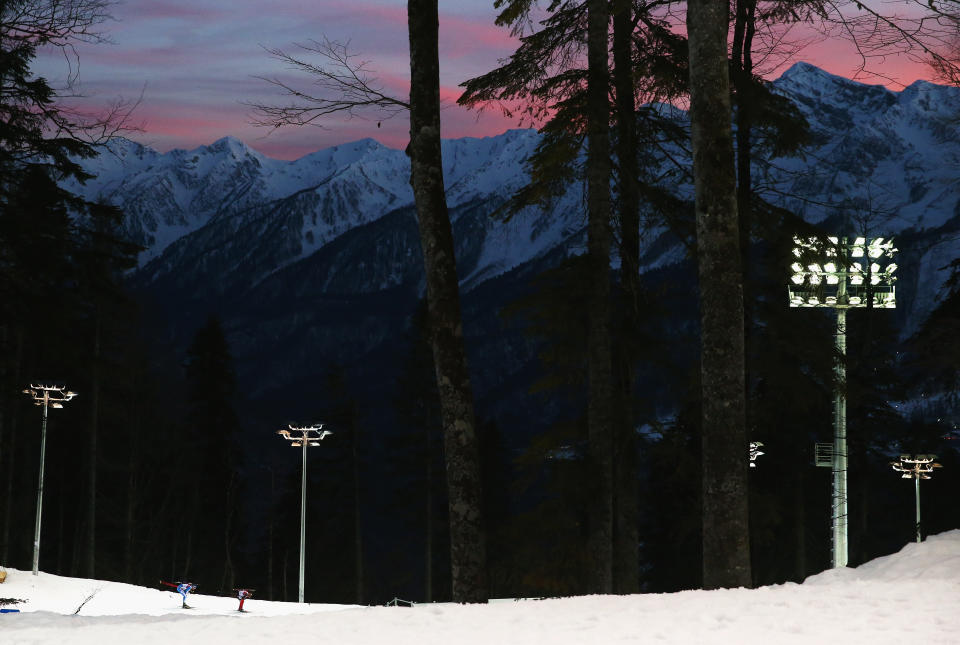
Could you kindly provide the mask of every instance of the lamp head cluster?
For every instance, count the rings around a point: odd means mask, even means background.
[[[895,287],[897,265],[891,260],[896,252],[892,239],[856,237],[851,244],[847,238],[827,237],[826,239],[815,237],[804,238],[794,237],[792,271],[788,291],[790,307],[875,308],[896,308]]]
[[[758,457],[765,454],[765,453],[759,449],[764,446],[763,442],[749,442],[749,466],[752,468],[756,467],[756,461]]]
[[[62,408],[64,403],[72,400],[78,393],[67,390],[66,385],[36,384],[32,383],[28,388],[23,390],[23,393],[31,396],[34,400],[35,405],[41,406],[44,405],[55,408]]]
[[[899,461],[889,462],[893,470],[902,473],[901,478],[910,479],[931,479],[931,475],[936,468],[941,468],[942,464],[935,462],[937,456],[932,454],[920,454],[916,455],[900,455]]]
[[[330,431],[322,430],[323,424],[316,424],[308,426],[296,427],[292,425],[288,425],[288,429],[281,429],[276,432],[289,441],[293,447],[314,446],[319,446],[321,440],[328,436],[334,434]]]

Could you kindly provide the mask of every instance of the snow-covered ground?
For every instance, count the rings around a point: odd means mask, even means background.
[[[810,578],[804,583],[759,588],[625,596],[596,596],[476,605],[430,604],[411,608],[297,604],[247,600],[244,614],[236,613],[237,599],[192,594],[192,610],[181,610],[178,594],[103,581],[66,578],[11,569],[0,589],[0,598],[21,598],[20,613],[0,614],[0,642],[5,645],[64,644],[74,645],[283,643],[329,643],[337,645],[484,645],[533,644],[571,645],[623,643],[777,645],[794,643],[860,645],[920,643],[927,645],[960,643],[960,529],[906,547],[896,554],[880,558],[855,569],[831,570]]]

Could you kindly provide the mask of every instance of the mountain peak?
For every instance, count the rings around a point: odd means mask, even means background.
[[[838,85],[854,87],[874,88],[889,91],[882,83],[868,83],[831,73],[808,62],[799,61],[789,68],[774,82],[780,84],[784,83],[801,84],[809,86],[823,85],[834,86]]]
[[[217,140],[208,146],[211,151],[223,151],[232,152],[236,154],[244,154],[250,152],[250,148],[242,141],[235,137],[227,135]]]
[[[831,77],[832,75],[820,68],[810,63],[803,61],[799,61],[790,66],[787,70],[783,72],[779,80],[784,79],[791,79],[802,76],[812,75],[826,77]]]

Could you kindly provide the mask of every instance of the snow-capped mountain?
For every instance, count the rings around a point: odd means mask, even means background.
[[[878,236],[904,235],[911,245],[901,245],[900,265],[908,268],[899,286],[902,304],[910,309],[905,319],[904,336],[912,333],[931,311],[946,276],[939,269],[960,255],[956,232],[960,221],[960,131],[956,126],[960,115],[960,88],[939,86],[925,81],[917,81],[897,93],[877,85],[865,85],[835,76],[806,63],[797,63],[775,82],[776,90],[792,98],[810,124],[813,143],[803,157],[775,161],[770,184],[779,194],[804,196],[773,199],[815,223],[828,217],[851,234]]]
[[[155,279],[203,264],[222,280],[240,271],[240,281],[255,284],[274,271],[306,257],[349,230],[378,219],[396,209],[411,205],[413,198],[409,182],[409,162],[403,151],[390,149],[368,138],[317,152],[291,162],[267,158],[236,139],[228,137],[208,146],[162,154],[123,139],[86,167],[97,177],[78,189],[89,198],[105,199],[122,207],[126,213],[126,235],[146,248],[140,259],[143,270]],[[443,147],[448,203],[453,211],[466,204],[481,201],[497,206],[524,182],[524,163],[539,139],[533,131],[516,130],[492,138],[445,141]],[[534,213],[508,225],[481,227],[493,237],[482,249],[481,276],[512,267],[557,244],[579,227],[574,221],[557,227],[554,214],[572,215],[571,209],[559,209],[551,214]]]
[[[146,247],[134,278],[137,288],[152,292],[164,302],[180,340],[196,328],[199,317],[216,310],[225,320],[235,351],[271,373],[274,384],[257,383],[256,388],[277,387],[315,369],[313,355],[350,363],[390,345],[422,289],[422,269],[406,155],[367,138],[288,161],[269,159],[231,137],[207,146],[161,154],[133,142],[118,141],[109,153],[85,163],[96,177],[80,189],[87,197],[107,199],[126,210],[128,235]],[[960,254],[960,139],[954,123],[960,112],[960,89],[919,82],[897,92],[831,75],[800,62],[773,83],[775,90],[791,97],[809,123],[813,141],[800,156],[774,159],[758,165],[755,184],[765,197],[843,234],[898,237],[901,247],[897,315],[907,336],[933,307],[945,275],[938,269]],[[585,211],[582,184],[574,183],[546,209],[530,208],[508,219],[497,217],[508,198],[527,181],[525,162],[541,138],[532,130],[512,130],[498,136],[444,141],[445,180],[468,316],[495,336],[495,309],[531,275],[584,248]],[[496,387],[526,360],[521,351],[492,341],[472,347],[499,369],[479,378],[478,393]],[[655,229],[644,236],[644,265],[649,271],[684,259],[685,251],[670,234]],[[689,187],[679,178],[674,190],[689,198]],[[645,159],[642,166],[654,172],[662,161]],[[488,301],[471,309],[471,299]]]
[[[257,284],[274,271],[303,259],[350,230],[375,221],[412,203],[406,154],[367,139],[322,150],[291,162],[267,158],[230,136],[209,146],[160,154],[139,144],[120,140],[86,167],[97,177],[79,190],[87,196],[103,198],[124,208],[128,235],[147,249],[141,256],[141,274],[151,281],[201,271],[217,281],[237,287]],[[920,233],[951,225],[960,210],[960,137],[954,123],[960,111],[960,90],[919,81],[899,92],[838,78],[806,63],[797,63],[773,84],[777,91],[791,97],[810,124],[813,143],[802,156],[774,160],[758,182],[769,198],[814,221],[846,218],[850,233],[889,235],[909,230]],[[532,131],[515,130],[496,137],[444,141],[443,151],[448,200],[455,221],[462,206],[475,202],[491,216],[526,179],[525,162],[540,138]],[[470,285],[518,266],[578,237],[584,223],[581,186],[573,185],[547,214],[531,209],[507,222],[482,215],[469,229],[484,238],[475,244],[476,259],[462,277]],[[936,271],[956,250],[935,236],[920,249],[917,297],[927,312],[943,279]]]

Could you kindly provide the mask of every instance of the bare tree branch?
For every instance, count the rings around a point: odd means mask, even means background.
[[[259,76],[255,77],[279,88],[284,96],[292,97],[293,101],[286,105],[274,105],[252,102],[243,103],[255,109],[251,123],[257,126],[277,128],[287,125],[309,125],[322,126],[318,121],[335,114],[342,114],[349,118],[358,117],[365,111],[372,110],[386,119],[409,110],[409,103],[388,94],[370,67],[370,61],[360,59],[349,51],[349,41],[342,43],[324,37],[321,41],[312,40],[307,44],[296,44],[306,57],[295,56],[280,49],[264,48],[271,56],[287,65],[288,69],[308,76],[313,79],[311,89],[304,89],[280,78]],[[319,58],[318,62],[312,62],[309,57]]]
[[[25,59],[32,59],[35,51],[44,48],[60,49],[68,69],[63,87],[45,89],[35,83],[27,90],[24,85],[30,76],[28,68],[0,76],[0,115],[6,123],[15,118],[20,127],[34,127],[52,139],[69,139],[89,145],[100,145],[122,134],[142,130],[142,126],[131,124],[132,113],[142,100],[143,92],[135,99],[116,98],[102,113],[92,113],[68,106],[62,101],[85,97],[78,89],[79,61],[76,45],[80,43],[105,43],[110,41],[100,27],[111,19],[110,11],[118,0],[5,0],[0,6],[0,34],[5,52],[26,52]],[[4,154],[11,159],[27,160],[39,152],[26,138],[18,143],[3,140]]]

